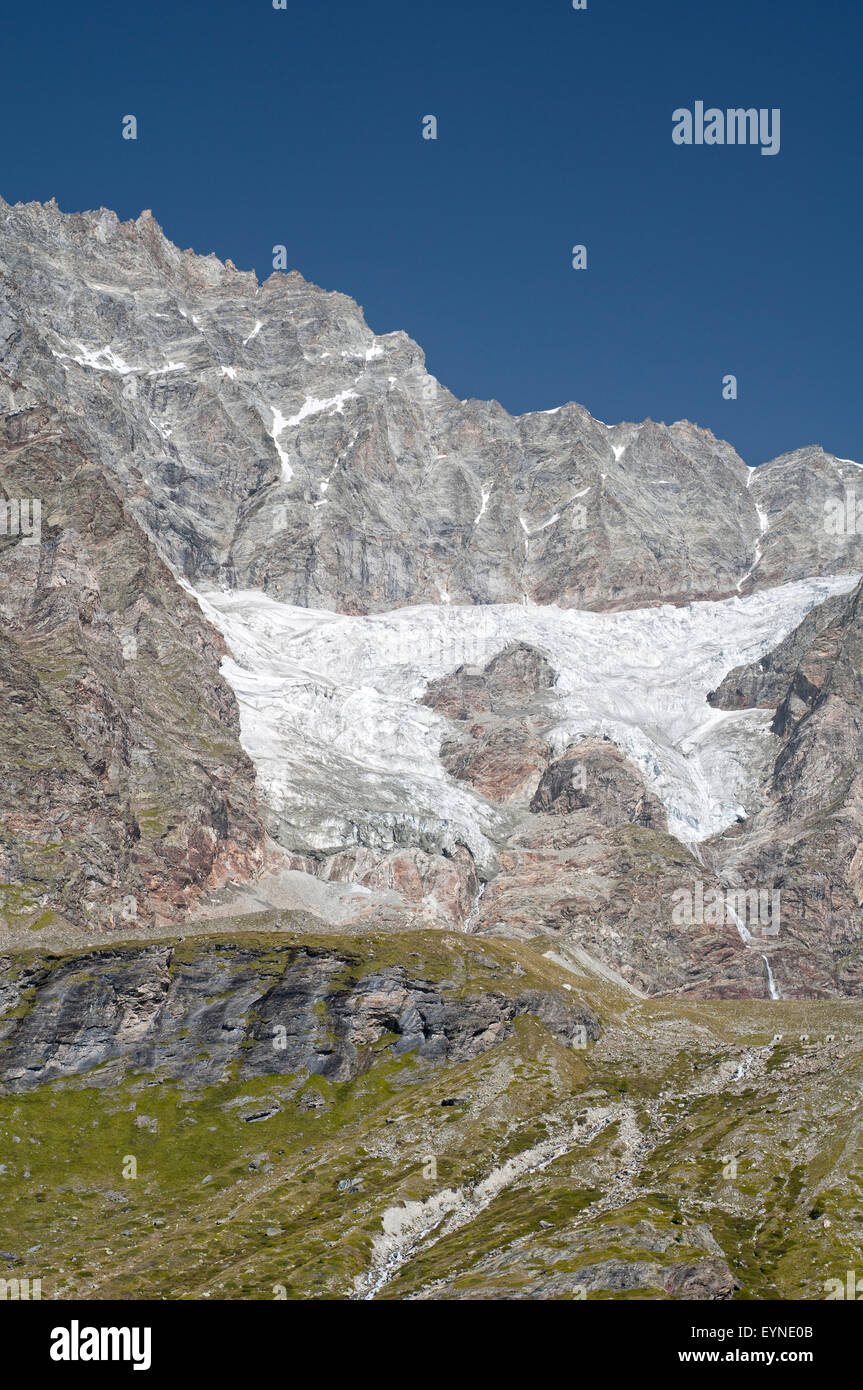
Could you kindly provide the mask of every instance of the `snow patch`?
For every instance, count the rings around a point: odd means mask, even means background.
[[[288,454],[279,441],[279,437],[284,428],[290,424],[276,407],[270,407],[273,415],[273,426],[270,433],[281,462],[283,478],[288,482],[293,476],[293,471]]]
[[[474,525],[478,525],[486,511],[488,502],[493,488],[493,483],[487,488],[481,487],[481,506],[477,515],[474,519]]]
[[[153,377],[170,373],[176,371],[185,370],[187,365],[183,362],[178,362],[170,361],[162,367],[149,370],[147,373],[148,376]]]
[[[313,415],[325,412],[330,413],[343,413],[344,406],[348,400],[358,398],[358,393],[348,388],[332,398],[322,399],[308,396],[297,414],[284,421],[284,426],[295,428],[305,419]]]
[[[737,583],[736,587],[739,592],[745,582],[749,578],[760,563],[763,553],[762,545],[759,540],[756,544],[753,563]],[[768,514],[760,505],[756,503],[756,510],[759,522],[761,536],[767,532],[770,524]]]
[[[70,345],[78,348],[78,354],[52,351],[53,355],[59,359],[69,358],[80,365],[96,370],[124,375],[144,370],[130,365],[109,346],[93,349],[80,342],[76,342]]]
[[[540,533],[553,525],[560,520],[560,513],[554,513],[551,518],[537,527],[529,528],[523,517],[519,516],[519,520],[525,533],[526,537],[531,537]]]

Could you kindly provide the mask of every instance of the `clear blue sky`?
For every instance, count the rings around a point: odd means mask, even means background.
[[[495,398],[515,413],[577,400],[605,421],[690,418],[730,440],[751,464],[810,442],[863,461],[861,410],[861,6],[853,0],[590,0],[582,13],[567,0],[333,0],[289,0],[283,12],[267,0],[9,1],[4,13],[0,192],[9,201],[55,198],[65,212],[107,205],[126,219],[149,207],[172,240],[269,275],[274,243],[287,245],[290,266],[320,285],[354,295],[377,333],[403,327],[424,347],[430,369],[457,395]],[[763,157],[758,148],[680,148],[671,143],[672,111],[700,99],[718,107],[782,108],[780,155]],[[720,383],[727,372],[739,377],[739,400],[723,402]],[[576,242],[588,245],[588,270],[573,271],[570,250]],[[421,117],[438,116],[438,142],[421,139]],[[125,114],[139,119],[138,141],[120,138]]]

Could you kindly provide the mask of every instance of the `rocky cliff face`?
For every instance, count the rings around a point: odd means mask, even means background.
[[[125,224],[106,211],[64,216],[55,205],[0,206],[0,481],[11,508],[32,497],[43,506],[40,545],[9,525],[1,542],[6,773],[0,851],[3,929],[51,923],[147,929],[199,914],[307,911],[318,921],[378,920],[382,926],[452,926],[525,938],[544,933],[594,955],[639,991],[763,995],[779,946],[754,942],[730,912],[721,923],[676,921],[677,894],[783,884],[785,910],[802,894],[781,964],[789,991],[856,991],[855,650],[846,639],[863,552],[851,515],[858,467],[811,446],[752,470],[723,442],[688,422],[604,425],[575,404],[514,419],[495,402],[458,401],[426,372],[421,350],[401,332],[374,335],[354,302],[289,275],[256,276],[171,245],[149,213]],[[803,824],[813,867],[786,872],[785,830]],[[834,871],[846,888],[825,913],[816,904],[831,897]]]
[[[575,404],[514,419],[495,402],[458,401],[426,372],[421,350],[401,332],[374,335],[354,302],[290,275],[256,276],[170,245],[149,213],[135,220],[0,203],[0,1177],[0,1269],[44,1277],[48,1297],[815,1298],[858,1257],[861,1042],[854,999],[863,990],[863,585],[853,463],[809,447],[750,470],[728,445],[688,422],[604,425]]]
[[[782,642],[756,662],[735,668],[729,672],[717,690],[708,694],[708,702],[716,708],[733,710],[756,707],[776,709],[782,706],[782,712],[773,723],[774,731],[780,734],[786,733],[794,712],[798,716],[807,710],[821,688],[835,658],[845,622],[853,600],[850,593],[829,599],[812,609]]]
[[[666,812],[639,772],[609,739],[581,739],[554,756],[554,715],[546,700],[558,677],[543,655],[521,642],[500,652],[485,668],[463,668],[429,685],[423,701],[448,716],[459,732],[441,742],[441,756],[449,772],[507,810],[494,866],[468,920],[470,931],[526,939],[540,937],[584,951],[614,969],[641,992],[689,993],[711,997],[765,997],[767,982],[762,958],[748,949],[734,922],[676,922],[676,894],[705,879],[705,870],[692,853],[668,832]],[[708,890],[719,888],[719,880],[707,872]]]
[[[459,990],[454,980],[440,983],[424,979],[398,963],[370,969],[350,947],[245,947],[222,941],[190,948],[160,945],[95,952],[81,956],[2,962],[0,1005],[10,1018],[0,1029],[0,1084],[14,1092],[111,1064],[115,1075],[144,1068],[193,1086],[271,1075],[324,1077],[333,1084],[358,1077],[384,1046],[396,1057],[407,1056],[433,1065],[471,1060],[511,1035],[515,1019],[529,1013],[541,1020],[565,1044],[599,1038],[596,1015],[555,992],[528,989],[514,994],[491,989]],[[195,1037],[194,1056],[185,1040]]]
[[[31,546],[20,536],[0,536],[0,673],[0,917],[33,925],[59,914],[76,924],[97,928],[168,921],[193,902],[201,885],[260,870],[264,835],[255,806],[253,767],[239,745],[237,712],[232,693],[219,675],[221,644],[192,599],[181,591],[147,535],[124,506],[116,479],[83,453],[61,417],[41,406],[0,417],[0,474],[7,497],[42,499],[41,544]]]
[[[863,585],[850,595],[814,611],[771,655],[755,665],[731,672],[714,699],[745,701],[775,709],[772,726],[779,742],[768,785],[768,802],[751,822],[730,831],[710,844],[710,857],[731,883],[747,877],[774,884],[782,893],[782,927],[770,950],[774,968],[789,993],[823,992],[858,993],[863,981],[863,854]]]
[[[86,451],[117,476],[137,518],[158,540],[162,552],[188,579],[263,590],[285,602],[352,613],[378,612],[404,604],[533,602],[602,609],[718,597],[813,574],[863,572],[861,537],[827,525],[827,507],[853,486],[857,469],[814,448],[782,457],[752,473],[729,445],[689,422],[604,425],[576,404],[514,418],[495,402],[459,401],[426,372],[422,350],[402,332],[374,335],[353,300],[308,284],[296,271],[265,279],[171,245],[149,213],[123,224],[108,210],[65,216],[54,206],[0,204],[0,403],[11,409],[45,401],[64,407]]]

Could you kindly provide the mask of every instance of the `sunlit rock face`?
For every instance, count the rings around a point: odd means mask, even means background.
[[[65,216],[53,204],[0,205],[0,403],[11,409],[33,401],[63,403],[83,441],[123,481],[130,505],[177,568],[191,579],[261,589],[290,604],[355,613],[384,611],[400,605],[528,602],[605,609],[719,597],[817,574],[863,572],[861,537],[834,519],[835,505],[862,475],[854,465],[810,447],[751,471],[728,444],[688,422],[605,425],[576,404],[513,418],[497,402],[460,401],[426,372],[423,351],[402,332],[373,334],[354,300],[313,286],[295,272],[258,279],[214,258],[179,250],[166,239],[150,213],[123,224],[108,210]]]
[[[643,991],[758,996],[779,981],[786,993],[856,992],[860,867],[857,830],[859,599],[852,594],[863,567],[854,503],[861,468],[811,445],[752,470],[727,444],[689,422],[605,425],[576,404],[513,418],[497,402],[460,401],[427,373],[422,352],[402,331],[375,335],[352,300],[285,273],[266,278],[171,245],[149,212],[125,224],[108,210],[65,216],[53,205],[0,203],[0,480],[8,500],[40,499],[42,532],[35,541],[9,525],[1,535],[4,791],[0,807],[0,912],[23,921],[57,910],[76,927],[153,927],[199,913],[298,911],[330,924],[361,921],[511,935],[555,934],[598,957]],[[695,878],[719,886],[781,886],[793,932],[761,943],[731,918],[683,932],[670,904]]]

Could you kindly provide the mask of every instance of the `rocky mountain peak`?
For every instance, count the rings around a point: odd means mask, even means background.
[[[497,401],[459,400],[427,372],[423,351],[401,330],[375,334],[351,297],[310,284],[296,271],[267,277],[171,244],[150,210],[125,223],[108,209],[66,215],[55,204],[0,204],[0,465],[9,518],[30,498],[41,512],[0,539],[4,576],[2,657],[9,696],[2,874],[18,920],[59,912],[64,922],[110,927],[128,904],[146,929],[197,912],[309,910],[330,921],[376,919],[520,936],[549,932],[593,953],[640,990],[756,994],[774,986],[768,954],[785,989],[844,990],[857,976],[810,934],[815,879],[787,892],[797,941],[756,952],[732,921],[688,935],[673,918],[672,899],[683,878],[719,884],[786,875],[776,852],[792,821],[801,862],[813,844],[851,894],[857,873],[848,837],[836,862],[837,826],[856,825],[856,599],[847,597],[863,569],[859,527],[849,524],[860,468],[813,445],[751,469],[730,445],[691,421],[602,423],[577,403],[514,417]],[[855,943],[860,923],[848,896],[840,936]],[[47,751],[35,778],[26,752],[33,741]]]
[[[146,482],[147,498],[135,498],[138,519],[181,573],[191,580],[262,589],[286,602],[358,613],[418,602],[488,603],[529,601],[602,609],[728,596],[802,576],[862,570],[859,536],[824,533],[822,492],[842,488],[847,466],[827,458],[814,482],[784,459],[758,469],[757,484],[731,446],[687,421],[606,426],[576,404],[513,418],[497,402],[459,401],[426,371],[423,353],[403,332],[373,334],[353,300],[309,284],[297,273],[271,275],[261,286],[253,273],[173,247],[149,212],[122,224],[108,211],[66,215],[50,205],[5,205],[0,223],[0,348],[7,408],[48,397],[73,418],[84,448],[99,455],[129,492],[134,471]]]

